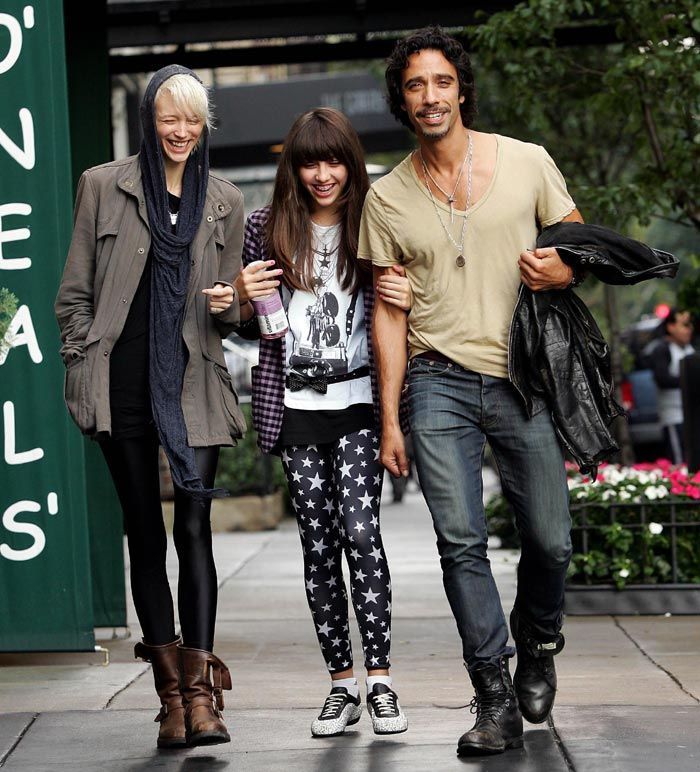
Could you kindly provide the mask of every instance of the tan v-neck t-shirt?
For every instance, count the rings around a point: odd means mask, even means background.
[[[560,171],[543,147],[497,135],[497,156],[494,174],[484,195],[469,209],[463,251],[465,265],[459,268],[456,261],[459,252],[442,227],[450,228],[453,240],[459,245],[464,212],[457,210],[451,224],[449,206],[431,198],[424,181],[417,176],[409,154],[394,170],[373,184],[365,201],[360,230],[359,257],[381,267],[403,264],[414,296],[409,318],[409,357],[434,349],[468,369],[496,377],[508,377],[508,333],[520,286],[518,259],[522,250],[534,248],[539,229],[560,221],[576,208]],[[435,204],[443,221],[441,226]]]

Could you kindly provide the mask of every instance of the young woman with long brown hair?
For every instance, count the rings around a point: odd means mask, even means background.
[[[332,679],[331,691],[311,729],[314,736],[335,736],[360,719],[361,707],[350,642],[347,597],[341,564],[344,551],[350,570],[350,590],[361,635],[367,674],[367,705],[376,734],[404,732],[408,726],[388,673],[391,629],[391,584],[378,521],[383,471],[378,459],[379,439],[375,415],[374,380],[370,327],[374,297],[371,274],[356,257],[360,215],[369,183],[359,138],[346,116],[336,110],[321,107],[300,116],[289,131],[280,160],[271,205],[251,213],[246,224],[243,255],[244,269],[235,284],[241,305],[242,333],[256,338],[257,326],[249,300],[264,297],[279,286],[290,324],[286,337],[260,340],[260,364],[253,372],[253,418],[262,450],[281,454],[301,537],[307,597],[321,650]],[[410,303],[407,280],[398,273],[386,279],[378,289],[388,301],[406,309]]]

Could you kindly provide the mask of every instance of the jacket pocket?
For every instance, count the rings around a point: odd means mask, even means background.
[[[247,428],[244,416],[239,407],[238,398],[232,383],[231,377],[227,369],[216,362],[212,362],[215,372],[220,384],[222,397],[222,409],[226,418],[229,432],[232,438],[241,438],[245,433]]]
[[[70,415],[83,434],[95,433],[95,409],[91,399],[88,381],[88,366],[85,354],[81,354],[67,365],[64,382],[64,399]]]

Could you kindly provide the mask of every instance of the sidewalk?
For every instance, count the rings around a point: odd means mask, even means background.
[[[392,676],[409,719],[409,731],[398,736],[374,736],[367,715],[342,737],[324,740],[310,738],[309,726],[327,694],[328,681],[306,607],[297,530],[291,519],[270,533],[215,535],[215,547],[220,585],[216,653],[230,666],[235,689],[227,694],[225,717],[233,738],[230,744],[172,752],[155,749],[157,701],[148,664],[133,660],[133,646],[140,634],[131,608],[132,638],[98,642],[110,649],[111,665],[103,668],[99,654],[0,654],[0,768],[14,772],[147,772],[253,771],[366,772],[473,770],[495,772],[697,772],[700,768],[700,617],[571,617],[565,623],[567,647],[557,659],[560,687],[551,727],[526,725],[525,748],[490,758],[460,760],[455,756],[456,741],[474,720],[465,708],[473,695],[460,658],[460,641],[444,595],[429,514],[420,494],[408,493],[402,504],[384,503],[383,529],[393,582]],[[495,549],[490,556],[506,610],[513,604],[515,553]],[[354,628],[353,639],[357,658],[359,635]]]

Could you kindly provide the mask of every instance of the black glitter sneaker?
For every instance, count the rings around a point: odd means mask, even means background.
[[[342,735],[347,726],[357,723],[361,717],[362,707],[360,697],[352,697],[344,687],[335,687],[331,690],[317,719],[312,722],[311,728],[312,736],[317,737]]]
[[[367,697],[367,709],[372,721],[375,734],[390,734],[406,732],[408,726],[407,719],[398,702],[398,698],[395,692],[383,683],[376,683]]]

